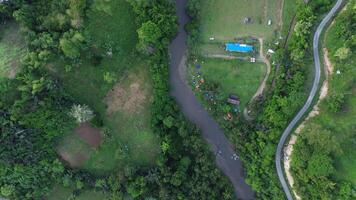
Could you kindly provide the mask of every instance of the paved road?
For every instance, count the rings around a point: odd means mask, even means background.
[[[250,187],[245,183],[243,170],[241,161],[232,159],[231,156],[235,153],[231,147],[231,145],[218,125],[198,101],[188,85],[186,81],[186,55],[187,47],[186,43],[187,39],[187,34],[184,29],[184,25],[189,21],[189,19],[185,12],[186,0],[176,0],[177,14],[179,18],[179,33],[172,43],[170,47],[171,60],[170,67],[170,76],[171,94],[176,100],[185,116],[192,122],[196,124],[202,131],[202,134],[205,140],[210,144],[211,150],[215,153],[217,165],[230,180],[234,187],[236,195],[239,199],[254,199],[254,193]],[[221,151],[221,154],[216,152]]]
[[[317,92],[319,85],[321,73],[319,49],[319,39],[321,34],[325,27],[330,21],[339,8],[341,7],[343,0],[338,0],[335,5],[332,9],[324,18],[318,27],[314,35],[313,44],[313,48],[315,67],[315,73],[313,85],[308,98],[305,104],[302,108],[297,114],[287,127],[283,133],[278,145],[275,159],[278,176],[284,191],[288,200],[293,200],[293,197],[290,191],[283,172],[282,166],[283,150],[286,140],[296,125],[304,115],[310,107],[313,100]]]

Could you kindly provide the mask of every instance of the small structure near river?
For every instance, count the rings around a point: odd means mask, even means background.
[[[253,51],[253,46],[245,44],[235,43],[226,43],[225,46],[226,51],[233,52],[248,53]]]
[[[227,100],[228,103],[235,105],[239,105],[240,104],[240,100],[238,96],[230,94]]]

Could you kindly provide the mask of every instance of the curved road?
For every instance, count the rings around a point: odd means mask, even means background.
[[[180,106],[184,114],[190,121],[194,123],[202,130],[202,134],[205,140],[210,144],[211,150],[215,153],[217,165],[230,180],[234,187],[236,196],[240,199],[245,199],[247,200],[254,199],[254,193],[250,187],[245,183],[243,170],[241,161],[232,159],[232,155],[235,153],[232,148],[231,145],[218,125],[198,101],[191,89],[186,82],[186,72],[185,74],[186,66],[186,55],[187,47],[186,43],[187,39],[187,34],[184,29],[184,25],[189,21],[189,19],[185,12],[185,8],[187,0],[176,0],[177,15],[179,18],[179,32],[176,38],[172,42],[170,46],[171,61],[170,66],[170,77],[169,79],[171,87],[171,94]]]
[[[320,36],[325,27],[335,14],[342,4],[343,0],[338,0],[335,5],[332,9],[324,18],[318,27],[314,35],[313,44],[313,50],[315,66],[315,75],[313,85],[307,100],[305,104],[286,128],[281,137],[278,145],[276,154],[275,159],[278,176],[284,191],[288,200],[293,200],[293,197],[290,191],[283,172],[282,165],[282,160],[283,156],[282,155],[285,142],[288,137],[296,125],[310,107],[318,89],[320,80],[321,72],[319,50],[319,42]]]

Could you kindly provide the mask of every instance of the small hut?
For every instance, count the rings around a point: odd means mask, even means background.
[[[227,100],[228,103],[235,105],[239,105],[240,104],[240,100],[238,96],[230,94]]]

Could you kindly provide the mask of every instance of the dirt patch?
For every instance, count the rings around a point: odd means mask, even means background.
[[[135,75],[130,75],[126,81],[131,84],[126,87],[122,80],[114,86],[112,90],[111,89],[105,98],[104,101],[107,106],[107,115],[111,116],[111,115],[120,110],[129,113],[133,114],[138,112],[143,109],[143,105],[148,99],[148,90],[143,87],[142,78],[139,78]]]
[[[89,123],[85,122],[86,123],[81,123],[75,130],[75,132],[80,138],[91,146],[97,148],[100,144],[102,140],[102,137],[99,130],[91,126]]]
[[[59,149],[58,152],[61,158],[67,162],[68,162],[71,167],[79,167],[83,165],[85,161],[89,159],[89,155],[84,153],[78,152],[77,152],[73,154],[68,152],[64,149]]]
[[[323,49],[324,55],[324,62],[326,67],[325,70],[327,70],[326,73],[328,76],[333,74],[333,66],[330,60],[328,55],[329,53],[326,48]]]

